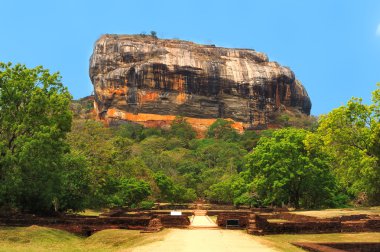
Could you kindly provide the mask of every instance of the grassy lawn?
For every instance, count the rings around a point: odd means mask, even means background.
[[[74,251],[79,249],[83,239],[67,232],[43,227],[35,226],[31,226],[29,227],[0,227],[0,251],[53,251]]]
[[[344,233],[322,234],[296,234],[292,235],[288,234],[280,235],[269,235],[258,237],[257,236],[258,240],[271,247],[275,248],[280,251],[287,252],[300,252],[305,251],[290,244],[292,242],[380,242],[380,232],[375,232],[371,233],[370,232],[366,233]]]
[[[45,251],[115,251],[122,250],[160,240],[165,236],[168,231],[168,229],[158,233],[148,234],[142,234],[138,231],[134,230],[127,230],[111,229],[98,232],[88,238],[82,237],[60,230],[36,226],[32,226],[28,227],[0,227],[0,252],[17,251],[26,251],[30,252]]]
[[[291,213],[304,215],[321,218],[328,218],[346,215],[369,214],[367,215],[375,214],[380,215],[380,206],[375,206],[377,207],[370,207],[354,208],[334,209],[329,209],[314,211],[292,211]]]

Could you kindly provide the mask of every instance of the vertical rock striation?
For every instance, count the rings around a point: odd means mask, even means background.
[[[201,131],[207,128],[217,118],[225,118],[234,122],[234,127],[240,129],[265,127],[269,122],[270,115],[279,110],[297,110],[308,115],[311,108],[311,102],[305,89],[289,68],[281,66],[275,62],[270,62],[265,54],[248,49],[235,49],[216,47],[212,45],[201,45],[186,41],[157,39],[150,36],[130,35],[104,35],[96,41],[90,61],[90,77],[94,86],[95,100],[95,108],[100,119],[105,120],[129,120],[148,126],[163,126],[168,124],[178,115],[185,117],[197,129]]]

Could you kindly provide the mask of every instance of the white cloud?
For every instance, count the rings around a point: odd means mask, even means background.
[[[379,23],[377,27],[376,34],[378,36],[380,36],[380,25]]]

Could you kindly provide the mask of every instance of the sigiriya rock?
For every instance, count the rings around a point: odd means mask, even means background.
[[[180,40],[158,39],[152,36],[132,35],[103,35],[96,41],[90,61],[89,75],[94,86],[95,102],[95,108],[98,118],[106,121],[119,120],[131,121],[148,126],[163,126],[168,125],[178,116],[185,117],[192,126],[199,131],[203,131],[218,118],[224,118],[233,122],[233,127],[239,130],[250,128],[265,128],[271,115],[280,110],[287,110],[298,111],[309,116],[311,107],[311,101],[304,87],[296,78],[292,70],[275,62],[270,62],[266,54],[250,49],[241,49],[217,47],[213,45],[202,45]]]

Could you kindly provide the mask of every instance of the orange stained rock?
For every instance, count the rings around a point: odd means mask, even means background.
[[[107,117],[110,118],[132,121],[138,123],[147,127],[170,127],[171,123],[177,117],[174,115],[163,115],[143,113],[135,114],[111,108],[107,112]],[[192,126],[197,133],[198,137],[204,137],[205,133],[210,125],[211,125],[217,120],[214,118],[207,119],[203,118],[184,117],[188,123]],[[227,120],[233,123],[231,126],[241,134],[244,130],[244,124],[241,122],[237,122],[229,118],[225,120]]]
[[[179,104],[183,104],[186,100],[186,94],[184,93],[180,93],[180,94],[176,96],[176,103]]]
[[[184,86],[185,82],[183,77],[181,75],[178,79],[178,85],[177,89],[179,92],[183,92],[184,90]]]
[[[244,131],[244,124],[241,122],[237,122],[231,119],[228,120],[230,120],[234,123],[231,125],[232,127],[233,128],[239,132],[239,133],[243,133]]]
[[[107,96],[112,96],[113,94],[120,95],[118,96],[127,94],[127,91],[128,87],[126,86],[118,88],[111,87],[104,89],[97,89],[97,92],[101,92]]]
[[[158,92],[146,91],[144,92],[140,92],[139,95],[141,104],[142,103],[149,102],[149,101],[153,101],[157,100],[159,96]]]

